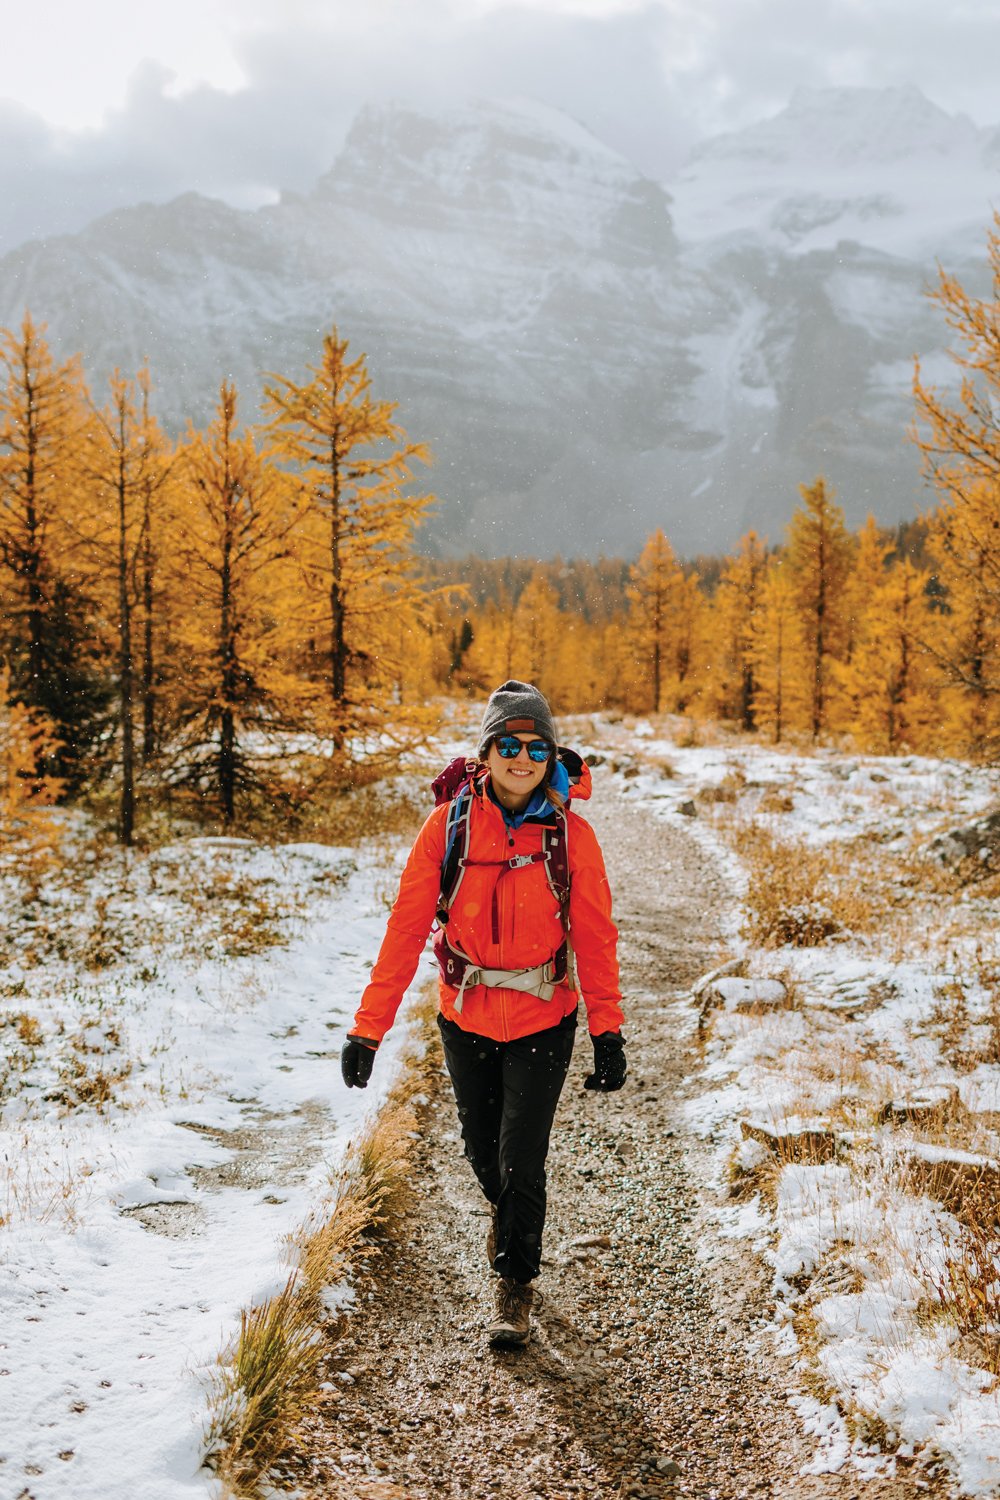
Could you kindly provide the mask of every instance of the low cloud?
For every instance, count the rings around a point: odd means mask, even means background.
[[[263,203],[286,188],[303,192],[331,165],[356,112],[364,103],[397,99],[438,110],[474,97],[529,96],[566,110],[651,176],[668,177],[699,138],[777,111],[798,85],[916,83],[941,105],[991,124],[1000,26],[992,3],[959,5],[942,25],[940,10],[925,0],[819,1],[807,7],[798,0],[560,0],[542,5],[438,0],[375,0],[363,10],[298,4],[271,28],[265,4],[255,5],[252,30],[237,40],[234,54],[247,85],[234,92],[203,86],[174,97],[172,74],[151,62],[135,71],[125,102],[97,130],[60,133],[20,107],[0,102],[0,251],[29,239],[77,229],[101,213],[140,200],[161,201],[192,189],[242,207]]]

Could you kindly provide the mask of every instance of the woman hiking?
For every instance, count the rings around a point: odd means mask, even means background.
[[[486,1250],[496,1277],[496,1307],[487,1333],[493,1345],[519,1345],[529,1341],[534,1279],[539,1275],[545,1210],[545,1164],[555,1109],[569,1068],[582,992],[594,1051],[594,1068],[584,1086],[606,1092],[622,1088],[626,1073],[615,929],[602,854],[594,831],[571,807],[591,794],[590,771],[577,753],[560,747],[548,703],[535,686],[511,679],[492,692],[484,712],[476,761],[454,761],[434,784],[439,802],[420,832],[407,860],[383,943],[340,1059],[346,1085],[366,1087],[379,1043],[391,1026],[436,917],[440,926],[434,945],[440,968],[438,1022],[461,1125],[465,1153],[492,1210]]]

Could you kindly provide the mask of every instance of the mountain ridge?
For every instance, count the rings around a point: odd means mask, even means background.
[[[988,217],[985,192],[1000,181],[985,160],[994,133],[940,111],[915,90],[859,91],[849,131],[851,91],[801,92],[779,116],[708,144],[669,185],[653,182],[579,124],[544,106],[492,101],[431,117],[404,105],[368,107],[359,114],[338,159],[309,192],[245,211],[190,192],[165,205],[143,204],[102,216],[78,234],[28,243],[0,260],[0,323],[17,324],[26,306],[48,324],[56,351],[82,350],[98,396],[107,373],[149,360],[167,427],[208,420],[220,378],[236,380],[249,421],[265,370],[295,376],[317,358],[322,336],[335,321],[356,352],[367,351],[376,392],[400,403],[399,420],[437,455],[427,482],[442,498],[427,544],[442,553],[634,552],[658,524],[686,554],[728,548],[749,525],[776,538],[797,500],[797,485],[825,471],[855,524],[870,510],[887,523],[911,515],[923,499],[916,456],[906,441],[913,353],[941,370],[947,331],[923,294],[934,263],[927,250],[964,248],[951,269],[981,277]],[[893,120],[897,143],[852,169],[801,134],[808,118],[834,142]],[[920,213],[915,183],[941,213]],[[909,127],[917,156],[898,155]]]

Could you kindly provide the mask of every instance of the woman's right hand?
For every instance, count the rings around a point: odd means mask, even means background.
[[[367,1038],[349,1035],[343,1046],[341,1054],[341,1069],[344,1082],[349,1088],[353,1087],[366,1088],[371,1074],[378,1043]]]

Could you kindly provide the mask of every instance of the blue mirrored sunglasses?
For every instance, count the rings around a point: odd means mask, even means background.
[[[534,740],[526,744],[513,735],[501,735],[496,738],[494,742],[500,756],[506,759],[513,759],[517,757],[522,748],[526,749],[529,757],[533,762],[540,763],[546,761],[550,756],[553,748],[545,741],[540,739]]]

